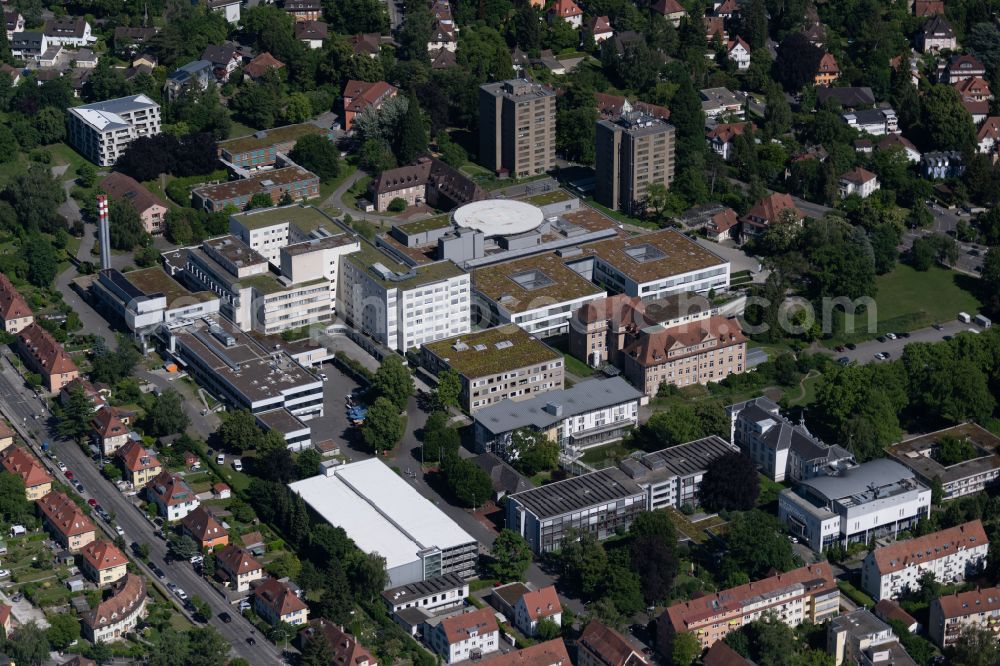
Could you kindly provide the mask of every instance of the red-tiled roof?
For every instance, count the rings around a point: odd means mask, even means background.
[[[658,0],[650,7],[655,11],[666,16],[678,14],[686,14],[684,7],[676,0]]]
[[[870,555],[874,560],[880,574],[884,575],[905,569],[910,566],[931,561],[954,554],[962,549],[988,545],[989,541],[981,521],[977,519],[964,524],[912,539],[903,540],[874,550]]]
[[[195,494],[181,477],[164,470],[146,484],[146,488],[157,496],[168,506],[190,502],[195,499]]]
[[[262,569],[262,565],[245,549],[233,544],[227,544],[217,555],[217,563],[224,566],[231,573],[237,575],[245,574]]]
[[[557,0],[551,11],[560,17],[567,18],[582,15],[582,11],[578,5],[572,0]]]
[[[97,629],[107,625],[113,625],[135,612],[138,607],[144,602],[146,595],[146,587],[143,577],[128,573],[116,587],[113,596],[102,602],[94,609],[83,614],[81,618],[84,623],[93,629]]]
[[[904,610],[896,601],[889,599],[882,599],[873,607],[872,611],[876,616],[885,621],[895,620],[901,622],[908,628],[917,625],[917,620]]]
[[[45,373],[51,375],[78,372],[77,367],[70,357],[64,350],[61,344],[56,341],[49,332],[36,323],[32,323],[18,333],[18,339],[21,346],[27,350],[36,360]]]
[[[817,68],[818,74],[828,74],[839,73],[839,68],[835,58],[831,53],[827,52],[821,58]]]
[[[0,318],[7,320],[22,318],[33,315],[25,300],[13,285],[5,274],[0,273]]]
[[[307,609],[306,604],[285,584],[273,578],[269,578],[254,589],[254,594],[261,604],[270,609],[276,616],[280,618],[292,613]]]
[[[345,86],[343,97],[347,100],[345,110],[360,113],[373,104],[377,104],[396,93],[397,88],[383,81],[371,83],[362,81],[350,80]]]
[[[648,663],[622,635],[597,620],[592,620],[586,627],[579,639],[579,645],[599,658],[602,664],[609,666],[637,666]]]
[[[991,138],[995,140],[1000,139],[1000,117],[996,116],[991,116],[986,119],[980,128],[978,133],[977,140],[980,141],[987,138]]]
[[[128,560],[121,550],[109,541],[95,540],[84,547],[81,551],[81,556],[95,569],[99,571],[116,567],[127,564]]]
[[[706,654],[702,661],[703,666],[747,666],[753,663],[743,657],[722,640],[715,642]]]
[[[712,216],[709,225],[717,234],[726,232],[739,223],[736,213],[732,208],[727,208],[722,211]]]
[[[220,538],[228,537],[228,533],[216,519],[203,507],[199,507],[183,518],[181,522],[185,529],[191,534],[193,538],[201,542],[209,541]]]
[[[449,645],[469,639],[471,633],[476,632],[479,636],[489,633],[498,632],[499,628],[493,610],[488,607],[448,618],[439,623]]]
[[[529,619],[536,621],[549,617],[562,612],[561,605],[555,587],[550,585],[550,586],[526,593],[522,596],[521,601],[525,606]]]
[[[622,114],[627,99],[623,96],[596,92],[594,94],[595,100],[599,114],[605,118],[616,118]],[[634,110],[638,110],[655,118],[666,120],[670,117],[670,110],[664,107],[639,101],[636,101],[630,105]]]
[[[157,197],[138,181],[120,172],[113,172],[101,181],[100,186],[113,200],[119,202],[128,201],[140,215],[150,208],[157,206],[166,208],[164,202]]]
[[[21,447],[10,446],[0,454],[0,463],[7,472],[20,476],[26,488],[32,488],[52,481],[52,477],[35,457]]]
[[[281,69],[285,67],[284,63],[277,59],[268,52],[264,52],[255,57],[248,63],[244,67],[244,73],[255,79],[263,76],[269,69]]]
[[[878,177],[873,173],[861,167],[855,167],[855,168],[845,173],[841,177],[841,179],[858,185],[862,185]]]
[[[125,466],[129,471],[134,472],[156,468],[162,466],[157,458],[151,454],[140,444],[137,441],[131,440],[116,451],[116,456],[122,459]]]
[[[789,209],[795,211],[797,218],[802,219],[803,215],[797,208],[792,198],[788,194],[778,193],[772,193],[759,201],[752,207],[748,213],[748,217],[753,217],[761,219],[771,223],[777,221],[781,212]]]
[[[499,654],[487,658],[479,663],[491,666],[572,666],[563,640],[558,638],[517,650],[513,650],[505,654]]]
[[[62,534],[67,537],[77,536],[97,530],[93,523],[73,501],[63,493],[56,491],[51,491],[36,502],[39,509],[50,523]]]
[[[942,609],[942,616],[946,619],[987,612],[1000,609],[1000,587],[989,587],[939,597],[936,601]]]
[[[112,406],[105,406],[98,410],[93,419],[92,424],[94,429],[98,436],[102,438],[116,437],[129,433],[128,429],[121,420],[118,409]]]
[[[375,665],[375,660],[371,653],[357,641],[355,637],[341,627],[328,620],[320,618],[309,621],[308,625],[300,634],[306,642],[313,639],[320,633],[325,637],[333,652],[333,659],[330,666],[359,666],[366,663],[370,666]]]
[[[608,15],[604,15],[600,16],[593,16],[587,23],[587,27],[592,35],[600,35],[613,32]]]
[[[748,54],[751,50],[751,49],[748,43],[742,39],[743,38],[738,36],[734,39],[729,41],[727,45],[727,52],[732,52],[736,46],[742,46]]]
[[[710,318],[670,327],[641,336],[637,341],[624,349],[624,353],[635,359],[643,367],[655,366],[677,361],[693,354],[705,353],[701,348],[680,354],[668,355],[672,351],[676,351],[698,345],[714,338],[718,338],[718,349],[745,343],[746,339],[735,319],[729,319],[719,314]]]
[[[735,123],[720,123],[706,133],[706,137],[710,140],[717,139],[723,143],[728,143],[738,136],[743,134],[750,125],[748,122],[739,122]]]

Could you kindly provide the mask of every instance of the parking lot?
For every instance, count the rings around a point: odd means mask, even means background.
[[[948,337],[952,337],[963,331],[971,330],[982,331],[982,327],[954,320],[939,325],[940,328],[929,327],[909,332],[909,337],[898,337],[894,340],[886,338],[884,342],[874,340],[858,343],[855,349],[846,349],[842,352],[834,350],[832,352],[838,359],[846,358],[853,362],[861,363],[878,362],[882,360],[891,360],[899,358],[906,344],[916,342],[938,342]],[[875,353],[888,353],[888,359],[875,359]]]

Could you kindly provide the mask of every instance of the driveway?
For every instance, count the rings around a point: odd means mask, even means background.
[[[24,595],[18,602],[11,601],[5,592],[0,592],[0,599],[4,603],[12,607],[12,613],[14,617],[19,625],[24,625],[34,621],[39,627],[44,629],[49,627],[49,623],[41,610],[30,603]]]

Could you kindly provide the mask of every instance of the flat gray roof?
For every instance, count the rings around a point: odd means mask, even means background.
[[[896,484],[905,479],[914,479],[914,473],[903,465],[893,460],[880,458],[847,469],[837,476],[822,476],[803,481],[802,485],[810,487],[823,496],[831,500],[857,495],[870,493],[872,487],[882,488]]]
[[[605,379],[592,379],[580,382],[568,389],[546,392],[526,400],[518,401],[506,400],[478,411],[474,416],[475,420],[495,435],[528,426],[544,429],[566,418],[642,398],[643,394],[621,377]],[[548,405],[561,406],[561,412],[559,416],[546,409]]]
[[[517,501],[526,509],[542,519],[558,516],[594,506],[631,498],[637,498],[641,501],[643,490],[623,472],[617,468],[607,468],[511,495],[511,499]]]
[[[720,437],[713,435],[705,438],[635,457],[626,458],[619,463],[619,467],[638,483],[651,483],[664,480],[673,476],[687,476],[705,471],[710,463],[725,455],[740,451],[737,447],[730,444]]]
[[[451,573],[421,581],[390,588],[382,592],[383,598],[389,603],[393,605],[451,590],[463,588],[467,583],[457,574]]]

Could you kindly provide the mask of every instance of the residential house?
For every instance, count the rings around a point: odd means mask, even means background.
[[[279,623],[284,623],[294,626],[306,624],[309,612],[308,607],[287,584],[272,578],[267,578],[264,582],[254,587],[253,592],[253,608],[264,620],[273,626]]]
[[[650,7],[650,9],[660,14],[675,27],[679,27],[681,19],[687,15],[686,11],[678,0],[656,0]]]
[[[998,142],[1000,142],[1000,116],[993,116],[987,118],[979,129],[977,136],[978,152],[986,154],[994,154],[998,152]],[[0,292],[0,299],[2,299],[2,292]]]
[[[472,460],[490,476],[494,492],[494,501],[499,502],[505,495],[530,489],[532,485],[529,481],[506,462],[494,453],[488,451],[475,456]]]
[[[13,628],[13,623],[12,606],[5,604],[0,604],[0,627],[3,628],[5,636],[9,636]]]
[[[6,73],[10,78],[10,86],[15,87],[20,83],[22,70],[12,66],[7,63],[0,63],[0,73]]]
[[[201,60],[211,63],[213,72],[218,80],[226,80],[242,63],[242,56],[239,50],[236,46],[229,44],[224,44],[220,45],[208,45],[204,50],[201,56]]]
[[[381,47],[381,33],[358,33],[348,38],[353,52],[357,55],[365,55],[373,59],[378,58]]]
[[[875,105],[875,98],[872,89],[866,86],[836,86],[816,89],[818,105],[826,105],[828,101],[833,100],[840,104],[845,109],[853,109],[870,107]]]
[[[439,655],[445,663],[452,664],[470,659],[478,659],[499,650],[499,627],[493,610],[489,607],[446,618],[435,624],[428,627],[425,633],[425,640],[432,651]]]
[[[961,176],[965,169],[964,161],[961,154],[956,151],[937,151],[923,154],[921,158],[921,170],[924,176],[929,179],[943,179]]]
[[[614,36],[614,32],[611,26],[609,17],[605,15],[600,16],[595,16],[588,20],[586,26],[587,30],[592,36],[596,45]]]
[[[268,52],[264,52],[251,59],[243,68],[244,77],[253,81],[259,81],[269,70],[280,70],[285,67],[284,63],[277,59]]]
[[[114,49],[121,54],[131,58],[137,55],[144,45],[149,44],[159,32],[159,28],[155,27],[139,27],[119,26],[114,29],[113,38]]]
[[[436,53],[443,51],[457,52],[457,39],[455,29],[453,23],[436,22],[433,27],[427,46],[429,52]]]
[[[322,16],[322,6],[320,0],[285,0],[283,7],[284,10],[293,16],[296,21],[319,20]]]
[[[839,79],[840,73],[839,67],[833,55],[826,51],[819,60],[814,80],[815,85],[820,86],[829,86],[835,81]]]
[[[107,406],[97,411],[91,423],[94,438],[104,456],[110,456],[130,440],[130,430],[128,426],[131,417],[113,406]]]
[[[158,459],[142,446],[138,441],[129,440],[114,453],[124,471],[126,480],[130,483],[133,488],[142,488],[150,481],[161,473],[162,467]]]
[[[43,29],[43,33],[47,39],[49,46],[57,45],[59,46],[84,47],[95,43],[98,39],[92,35],[90,23],[83,18],[67,17],[62,19],[52,19],[46,22]]]
[[[219,482],[212,485],[212,492],[214,499],[222,500],[231,498],[232,494],[231,488],[227,484]]]
[[[773,613],[777,620],[793,628],[805,622],[822,623],[839,613],[840,592],[831,566],[826,562],[820,562],[719,592],[706,594],[693,600],[679,602],[667,608],[657,619],[657,638],[661,651],[669,649],[671,636],[686,632],[695,636],[703,649],[709,648],[743,626]]]
[[[318,49],[322,48],[324,40],[328,37],[328,27],[325,22],[317,20],[306,20],[304,21],[297,21],[294,27],[295,38],[303,43],[311,49]]]
[[[83,377],[79,377],[64,385],[60,391],[59,396],[60,403],[64,408],[68,405],[73,392],[78,388],[83,391],[85,396],[91,404],[93,412],[96,412],[107,405],[107,396],[110,396],[110,390],[106,389],[98,389],[89,381]]]
[[[252,582],[263,579],[265,575],[262,565],[245,549],[230,543],[225,546],[216,556],[217,576],[226,581],[230,588],[238,592],[244,592],[249,590]]]
[[[715,43],[717,38],[720,44],[725,44],[729,41],[729,37],[725,27],[725,18],[718,16],[705,16],[703,20],[705,26],[706,40],[710,45]]]
[[[4,9],[4,19],[8,41],[12,40],[15,33],[22,32],[25,30],[25,20],[23,15],[16,8]]]
[[[872,610],[874,615],[885,622],[889,623],[895,621],[901,623],[906,629],[908,633],[915,633],[919,630],[920,626],[917,620],[900,606],[897,602],[890,599],[882,599],[876,603]]]
[[[0,464],[6,472],[19,476],[25,487],[25,496],[28,501],[37,501],[50,492],[52,488],[52,477],[45,468],[30,452],[23,448],[15,446],[6,446],[0,454]]]
[[[387,101],[395,97],[398,92],[397,88],[383,81],[372,83],[361,81],[351,80],[346,84],[343,94],[344,116],[344,131],[351,131],[355,117],[369,109],[376,111]]]
[[[558,595],[554,586],[550,585],[546,587],[525,593],[514,606],[514,625],[525,636],[533,637],[538,635],[538,627],[540,622],[546,621],[554,623],[557,627],[561,626],[562,610]]]
[[[952,85],[963,99],[967,98],[974,101],[981,102],[987,102],[992,99],[992,94],[989,85],[986,80],[979,76],[963,79],[952,84]]]
[[[802,226],[805,216],[796,206],[790,195],[781,193],[771,193],[756,203],[741,220],[743,234],[753,236],[764,233],[771,225],[781,222]]]
[[[557,638],[525,647],[518,650],[514,650],[487,658],[482,663],[487,666],[571,666],[571,662],[567,650],[565,642],[562,638]]]
[[[944,0],[912,0],[910,4],[913,10],[914,15],[918,17],[924,17],[938,15],[943,15],[945,12]]]
[[[12,56],[23,60],[37,60],[49,50],[50,46],[47,38],[44,33],[36,31],[22,31],[14,34],[10,41],[10,45]]]
[[[556,0],[549,12],[550,16],[556,17],[565,21],[574,29],[578,29],[582,27],[583,17],[583,13],[579,6],[572,0]]]
[[[724,159],[728,161],[732,155],[733,145],[736,138],[744,133],[751,125],[747,122],[739,122],[735,123],[718,123],[705,134],[713,151]]]
[[[665,107],[639,101],[629,102],[626,97],[607,93],[595,92],[594,95],[598,113],[601,119],[612,120],[635,111],[659,120],[668,120],[671,112]]]
[[[906,651],[900,644],[891,627],[865,608],[859,608],[831,620],[827,628],[827,654],[833,656],[833,663],[837,666],[844,664],[863,666],[917,666],[917,662],[910,658]]]
[[[26,301],[4,273],[0,273],[0,318],[3,330],[10,335],[15,335],[34,321],[33,314]]]
[[[943,15],[936,14],[923,25],[917,36],[917,42],[919,50],[926,53],[933,53],[942,50],[954,50],[958,47],[955,33],[951,25]]]
[[[826,34],[824,26],[820,22],[815,22],[802,33],[808,42],[817,48],[822,49],[826,41]]]
[[[377,662],[371,653],[351,634],[342,627],[326,619],[321,618],[308,621],[308,626],[298,633],[300,649],[304,652],[310,642],[320,636],[324,637],[331,650],[332,659],[331,663],[343,666],[378,666]]]
[[[702,101],[702,108],[707,117],[714,118],[729,116],[743,118],[743,104],[746,99],[722,87],[704,89],[699,91]]]
[[[906,594],[920,589],[923,576],[930,572],[934,574],[935,581],[946,585],[963,582],[979,573],[985,567],[990,542],[979,519],[915,538],[902,540],[870,551],[862,564],[862,588],[875,599],[897,599]]]
[[[726,46],[727,58],[735,63],[738,70],[743,71],[748,69],[750,65],[750,46],[741,37],[737,36],[734,40],[729,40]]]
[[[964,630],[973,628],[984,629],[994,633],[1000,620],[1000,587],[977,588],[973,590],[942,596],[931,601],[927,631],[930,638],[942,649],[950,647],[962,640]]]
[[[196,60],[183,65],[170,74],[165,83],[165,89],[168,99],[174,100],[188,90],[204,90],[216,82],[212,63],[206,60]]]
[[[164,469],[145,485],[147,496],[151,502],[156,504],[160,515],[166,518],[169,523],[180,520],[199,506],[200,502],[183,478]]]
[[[112,596],[98,604],[96,608],[81,614],[84,638],[93,643],[101,642],[106,643],[124,639],[127,634],[134,632],[145,613],[147,594],[144,577],[129,573],[116,584]]]
[[[740,222],[735,211],[727,206],[724,210],[714,214],[704,228],[707,237],[718,242],[730,239],[735,239],[739,237],[740,227]]]
[[[65,385],[79,376],[79,370],[69,355],[47,330],[33,322],[18,331],[15,347],[18,354],[29,370],[42,376],[43,384],[50,393],[57,393]]]
[[[701,662],[703,666],[758,666],[756,663],[744,657],[723,641],[716,641],[712,646],[705,654]]]
[[[880,184],[876,175],[860,167],[855,168],[841,175],[839,180],[838,193],[841,198],[846,198],[855,194],[864,199],[880,189]]]
[[[898,120],[895,111],[890,108],[880,108],[878,109],[860,109],[844,113],[841,117],[850,127],[874,136],[898,133]]]
[[[101,183],[101,187],[112,200],[120,204],[127,201],[132,204],[142,221],[142,225],[148,234],[157,235],[162,233],[166,225],[167,211],[167,205],[137,180],[117,171],[112,171]]]
[[[621,634],[596,619],[590,621],[578,639],[577,666],[647,666],[649,662],[639,649]]]
[[[96,528],[93,522],[87,517],[76,503],[64,494],[58,491],[53,491],[48,493],[40,499],[36,503],[43,520],[43,525],[60,545],[72,552],[78,552],[85,546],[96,539]]]
[[[713,12],[715,16],[722,18],[728,21],[735,18],[739,18],[742,12],[742,0],[716,0],[713,3]]]
[[[469,177],[438,159],[430,156],[422,156],[410,165],[384,170],[372,181],[369,194],[377,212],[386,211],[393,200],[399,198],[406,202],[407,206],[413,206],[425,202],[432,207],[447,210],[470,202],[487,198],[487,193]]]
[[[82,572],[100,587],[111,584],[125,577],[127,573],[128,559],[116,545],[109,541],[101,540],[95,540],[82,548],[79,554]]]
[[[8,448],[12,446],[14,442],[15,432],[5,420],[0,419],[0,452],[4,451]]]
[[[899,134],[891,134],[880,140],[877,146],[879,150],[888,150],[897,147],[904,151],[908,161],[912,163],[920,163],[922,155],[919,150],[905,137]]]
[[[199,544],[201,551],[212,550],[220,546],[226,546],[229,542],[229,535],[223,526],[203,507],[199,507],[183,518],[181,524],[184,532]]]
[[[944,64],[940,79],[945,83],[953,84],[959,81],[976,77],[984,77],[986,72],[984,64],[979,60],[973,56],[968,54],[954,55]]]

